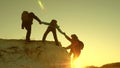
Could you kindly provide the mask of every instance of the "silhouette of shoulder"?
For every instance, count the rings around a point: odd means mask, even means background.
[[[35,15],[32,11],[31,13],[30,11],[29,16],[34,17],[35,17]]]

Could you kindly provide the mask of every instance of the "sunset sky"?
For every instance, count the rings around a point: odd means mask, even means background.
[[[40,0],[42,2],[42,6],[40,6],[39,0],[2,0],[0,2],[0,38],[7,39],[25,39],[26,31],[21,29],[21,13],[25,10],[30,12],[34,12],[36,16],[37,16],[43,21],[49,22],[53,19],[56,19],[58,22],[58,24],[63,31],[68,35],[75,34],[78,36],[81,41],[83,41],[85,46],[79,58],[80,64],[80,65],[84,66],[91,65],[100,66],[107,63],[118,62],[120,62],[120,0]],[[41,25],[35,20],[33,21],[31,39],[34,40],[41,40],[44,33],[47,27],[46,25]],[[70,43],[63,35],[58,32],[57,31],[58,38],[62,45],[64,47],[68,46]],[[51,33],[47,35],[47,40],[54,40],[52,33]]]

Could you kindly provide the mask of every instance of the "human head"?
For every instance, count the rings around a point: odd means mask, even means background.
[[[72,39],[78,39],[77,35],[75,34],[73,34],[71,35]]]
[[[57,23],[57,20],[53,19],[52,22]]]
[[[57,20],[53,19],[51,22],[51,25],[56,25],[57,24]]]
[[[28,11],[23,11],[24,14],[28,14]]]

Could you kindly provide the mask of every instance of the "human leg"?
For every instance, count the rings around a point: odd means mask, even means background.
[[[31,26],[26,26],[28,27],[25,27],[27,31],[26,37],[26,41],[30,41],[31,30]]]
[[[57,37],[56,30],[52,30],[52,31],[54,38],[56,45],[59,46],[58,38]]]
[[[82,51],[77,51],[79,52],[74,52],[74,57],[73,55],[74,60],[78,58],[81,52]]]
[[[44,42],[46,38],[47,34],[51,31],[48,29],[47,29],[43,36],[42,41]]]

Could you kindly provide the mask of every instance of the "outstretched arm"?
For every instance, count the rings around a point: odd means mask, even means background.
[[[41,25],[41,20],[36,16],[34,16],[34,20],[35,18]]]
[[[73,41],[71,40],[73,39],[69,38],[69,36],[65,35],[67,34],[64,34],[65,38],[71,42]]]
[[[71,45],[67,46],[69,47],[65,47],[65,49],[70,49],[71,47]]]
[[[62,31],[58,25],[56,26],[58,27],[56,27],[59,32],[64,35],[66,33]]]
[[[33,13],[31,11],[30,15],[31,14],[34,19],[36,19],[41,25],[41,20]]]
[[[48,25],[49,25],[51,24],[47,22],[43,22],[42,20],[41,24]]]

